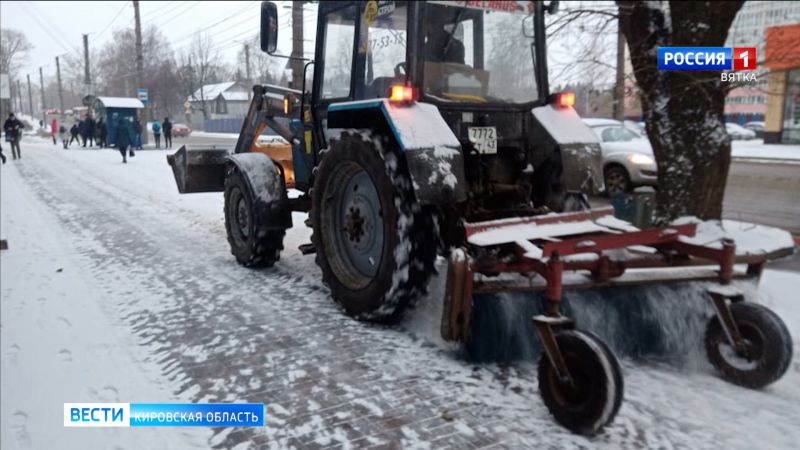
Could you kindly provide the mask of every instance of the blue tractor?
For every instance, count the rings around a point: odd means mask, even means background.
[[[305,76],[292,89],[258,84],[235,149],[182,149],[168,157],[181,193],[224,191],[225,224],[232,253],[242,266],[270,266],[278,262],[286,229],[292,227],[292,211],[308,212],[313,239],[300,250],[314,256],[333,298],[348,314],[362,320],[393,322],[425,291],[438,255],[450,257],[442,332],[447,339],[467,341],[474,275],[523,270],[513,264],[526,258],[528,269],[545,274],[558,288],[548,288],[547,313],[533,321],[546,354],[540,361],[540,386],[545,403],[560,423],[576,432],[594,434],[611,421],[619,408],[623,387],[619,363],[607,346],[594,335],[575,330],[571,321],[560,315],[561,269],[558,254],[542,256],[541,243],[553,241],[549,236],[517,237],[509,230],[494,230],[495,224],[530,225],[540,218],[553,223],[553,216],[585,221],[604,215],[587,210],[586,194],[597,194],[603,190],[602,157],[597,138],[573,110],[574,95],[549,91],[545,38],[545,15],[556,11],[557,2],[525,1],[327,1],[318,3],[315,58],[302,61]],[[261,49],[274,57],[288,58],[277,54],[279,22],[276,4],[261,3]],[[267,126],[283,137],[288,145],[264,145],[257,139]],[[635,239],[663,239],[657,230]],[[288,189],[300,192],[290,197]]]

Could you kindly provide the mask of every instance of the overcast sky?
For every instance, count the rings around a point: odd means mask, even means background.
[[[99,49],[113,38],[113,30],[134,26],[134,10],[132,1],[1,1],[0,6],[0,27],[23,31],[35,48],[30,54],[26,66],[20,71],[23,75],[28,73],[38,78],[38,67],[44,67],[45,77],[55,76],[55,56],[73,52],[82,52],[82,34],[89,34],[89,48]],[[217,45],[222,58],[231,63],[235,62],[237,53],[242,47],[241,40],[258,35],[260,1],[141,1],[140,6],[142,28],[155,24],[171,43],[173,50],[177,51],[189,45],[195,32],[206,30]],[[291,11],[288,3],[279,2],[282,47],[288,51],[290,34],[288,28],[291,24]],[[309,27],[315,25],[315,17],[308,12],[304,20]],[[315,7],[305,6],[308,11],[315,11]]]
[[[55,76],[55,56],[77,51],[82,58],[82,34],[89,34],[89,48],[99,49],[113,38],[113,30],[132,27],[134,23],[133,1],[4,1],[0,2],[0,27],[23,31],[35,47],[20,75],[31,74],[32,79],[38,81],[38,67],[43,67],[46,80]],[[175,52],[185,49],[198,31],[205,31],[211,36],[222,59],[234,65],[242,40],[258,35],[260,1],[141,1],[140,6],[143,29],[155,24],[170,42]],[[556,84],[582,79],[590,79],[596,82],[610,82],[612,73],[607,70],[598,73],[575,70],[565,73],[560,68],[573,68],[577,41],[585,41],[585,37],[575,29],[560,35],[557,41],[549,43],[549,58],[552,72],[559,79],[550,81]],[[291,24],[291,2],[277,2],[279,6],[280,40],[279,53],[290,54]],[[306,45],[306,56],[313,56],[313,35],[316,23],[316,5],[305,5]],[[610,62],[616,50],[612,34],[604,38],[598,48]],[[598,2],[563,2],[567,5]]]

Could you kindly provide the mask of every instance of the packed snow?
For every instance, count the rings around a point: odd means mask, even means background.
[[[800,145],[794,144],[764,144],[763,140],[758,139],[756,140],[736,140],[731,142],[732,154],[732,158],[749,159],[781,160],[794,161],[800,161]]]
[[[685,217],[675,221],[674,224],[697,223],[697,229],[694,237],[681,237],[680,239],[689,243],[716,248],[721,248],[724,239],[730,239],[734,241],[737,255],[764,254],[794,248],[794,242],[792,235],[788,232],[777,228],[730,220],[714,221],[704,221],[691,217]]]
[[[0,253],[0,350],[1,354],[0,445],[3,449],[98,448],[254,448],[359,447],[456,448],[496,446],[512,448],[594,448],[793,449],[800,438],[800,365],[795,361],[784,378],[761,391],[743,389],[720,380],[695,346],[701,342],[704,321],[684,321],[683,310],[706,309],[663,285],[649,299],[655,320],[680,352],[671,360],[631,358],[621,345],[631,341],[622,317],[605,310],[598,295],[580,293],[588,307],[574,310],[579,327],[599,333],[622,358],[626,394],[618,416],[605,432],[594,438],[573,435],[555,423],[539,397],[534,361],[519,361],[506,366],[465,360],[462,349],[439,338],[443,277],[434,278],[430,291],[396,328],[366,324],[347,318],[330,299],[311,256],[302,256],[296,246],[309,240],[310,230],[301,226],[307,215],[295,213],[279,263],[273,269],[254,271],[236,265],[225,239],[221,193],[178,195],[163,151],[141,151],[124,166],[115,150],[60,150],[42,140],[25,139],[22,144],[23,158],[0,167],[0,233],[10,247]],[[266,426],[260,429],[137,428],[73,429],[62,427],[62,403],[91,401],[156,402],[257,401],[266,403]],[[800,344],[800,306],[794,294],[800,282],[797,272],[766,270],[756,299],[774,310],[786,321],[796,347]],[[508,301],[530,300],[510,293]]]
[[[548,131],[555,141],[562,144],[577,143],[599,143],[598,138],[590,128],[583,123],[573,108],[558,109],[552,105],[546,105],[532,109],[533,114],[539,123]]]

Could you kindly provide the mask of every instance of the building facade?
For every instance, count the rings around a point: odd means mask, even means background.
[[[202,89],[198,89],[186,100],[189,105],[187,117],[190,126],[196,129],[202,129],[206,131],[223,131],[227,132],[232,130],[239,131],[235,126],[229,128],[228,123],[239,122],[246,116],[249,107],[251,91],[244,83],[230,81],[222,83],[204,85]],[[218,129],[221,125],[225,130]]]
[[[767,98],[764,131],[764,143],[783,143],[800,144],[800,44],[800,23],[793,25],[770,27],[767,32],[765,52],[765,66],[769,70],[767,90]]]
[[[731,122],[744,123],[751,121],[764,121],[768,101],[767,74],[768,68],[765,64],[766,38],[767,29],[776,26],[800,23],[800,2],[792,1],[746,1],[737,15],[729,31],[725,47],[755,47],[757,52],[758,68],[756,72],[758,80],[755,84],[734,88],[726,98],[725,113],[726,120]]]

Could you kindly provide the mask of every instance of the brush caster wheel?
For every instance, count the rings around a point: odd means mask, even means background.
[[[793,349],[791,337],[783,321],[773,311],[759,304],[743,302],[729,304],[730,312],[744,342],[744,349],[739,351],[731,345],[717,316],[712,317],[708,323],[705,335],[705,345],[709,360],[726,381],[749,388],[761,388],[779,379],[787,370],[791,360]]]
[[[572,379],[572,383],[561,381],[546,354],[542,354],[538,367],[539,389],[544,402],[558,423],[573,432],[586,435],[594,435],[612,421],[619,409],[623,396],[623,378],[619,362],[609,348],[597,337],[589,333],[572,330],[561,330],[554,335]]]

